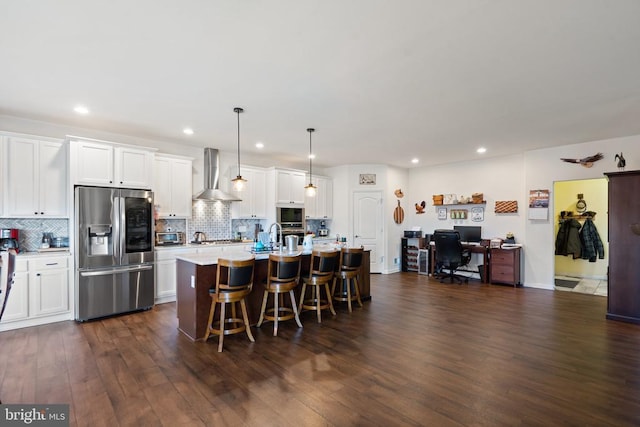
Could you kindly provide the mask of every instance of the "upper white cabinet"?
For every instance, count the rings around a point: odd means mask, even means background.
[[[332,179],[326,177],[314,176],[311,181],[317,187],[316,196],[310,197],[305,195],[305,215],[307,219],[328,219],[332,217],[333,209],[333,190]]]
[[[160,154],[156,154],[154,161],[154,172],[153,170],[154,182],[153,188],[154,194],[154,202],[157,208],[159,218],[191,218],[192,214],[192,160],[187,158]]]
[[[275,174],[276,204],[293,204],[304,205],[305,201],[305,172],[276,169]]]
[[[262,219],[267,218],[267,199],[266,195],[267,187],[267,171],[261,168],[242,166],[241,173],[247,182],[243,191],[234,193],[241,201],[232,203],[231,214],[233,219]],[[235,174],[237,169],[231,168]]]
[[[70,142],[72,152],[73,184],[113,187],[148,189],[152,188],[154,150],[141,147],[136,147],[121,145],[98,141],[73,138]]]
[[[6,170],[6,215],[10,217],[67,217],[67,162],[66,145],[59,140],[32,137],[9,136],[5,138],[6,162],[4,166]]]

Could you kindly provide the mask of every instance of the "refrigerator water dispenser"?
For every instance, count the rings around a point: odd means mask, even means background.
[[[113,255],[111,242],[112,238],[112,230],[111,226],[101,225],[92,225],[88,227],[89,243],[89,255]]]

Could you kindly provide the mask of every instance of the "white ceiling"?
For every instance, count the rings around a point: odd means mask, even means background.
[[[486,146],[486,156],[506,155],[533,149],[640,133],[640,1],[634,0],[314,0],[111,0],[0,0],[0,114],[231,151],[237,143],[236,105],[246,109],[241,118],[241,151],[253,154],[255,141],[265,142],[264,153],[276,161],[306,163],[309,138],[305,128],[316,127],[313,143],[317,167],[352,163],[379,163],[412,168],[411,159],[418,156],[421,166],[477,158],[476,147]],[[91,114],[82,118],[71,111],[78,102],[89,106]],[[181,132],[186,125],[196,132],[189,138]]]

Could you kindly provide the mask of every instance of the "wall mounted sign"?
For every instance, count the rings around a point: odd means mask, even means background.
[[[437,209],[438,219],[441,220],[446,220],[447,218],[447,208],[442,207]]]
[[[376,183],[376,174],[360,174],[359,177],[359,184],[362,185],[375,185]]]
[[[475,207],[471,208],[471,220],[475,222],[482,222],[484,219],[484,208],[482,207]]]
[[[518,211],[518,206],[517,201],[496,201],[495,204],[495,213],[517,213]]]

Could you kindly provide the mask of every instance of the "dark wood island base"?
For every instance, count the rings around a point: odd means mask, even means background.
[[[202,340],[205,336],[211,301],[209,289],[214,288],[217,268],[217,258],[212,258],[212,263],[202,264],[178,258],[177,263],[177,306],[178,326],[179,330],[192,340]],[[268,259],[256,259],[253,288],[247,299],[247,306],[250,324],[255,326],[259,317],[264,289],[263,284],[267,276]],[[363,265],[358,282],[362,301],[371,300],[370,291],[370,252],[365,250],[363,258]],[[311,254],[302,254],[302,276],[308,275]],[[297,287],[298,301],[301,286]]]

